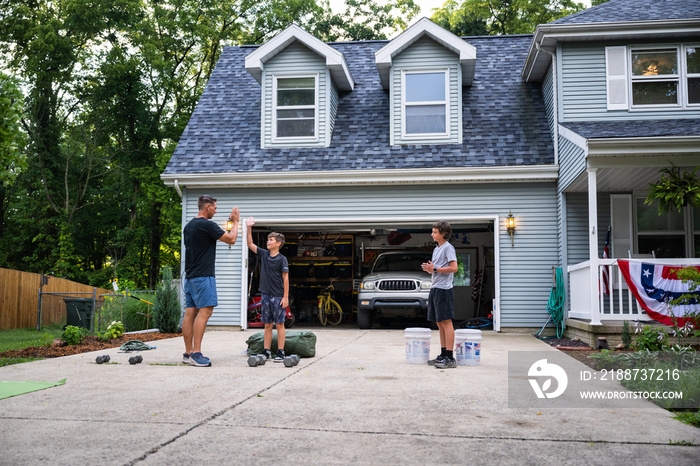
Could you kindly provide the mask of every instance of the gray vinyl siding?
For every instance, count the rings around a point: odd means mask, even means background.
[[[560,192],[566,189],[586,168],[586,161],[583,149],[582,149],[560,134],[558,139],[559,147],[559,163],[560,169],[559,173],[558,190]]]
[[[551,65],[546,73],[542,82],[542,93],[551,134],[554,135],[555,129],[554,107],[553,84],[553,69]]]
[[[700,118],[700,109],[684,110],[627,111],[623,110],[608,111],[606,100],[605,46],[626,44],[599,43],[597,44],[562,44],[561,49],[561,75],[560,82],[561,104],[560,113],[562,117],[561,121],[637,120],[652,119]]]
[[[329,100],[329,87],[332,87],[325,61],[322,57],[298,42],[294,42],[266,63],[263,74],[263,101],[262,110],[264,123],[262,127],[263,148],[298,147],[321,147],[326,146],[326,135],[328,126],[327,117],[327,107]],[[317,121],[318,125],[316,133],[318,140],[309,142],[273,142],[272,130],[273,126],[273,76],[278,75],[310,75],[318,73],[318,94]]]
[[[495,227],[499,243],[501,260],[501,327],[541,327],[547,319],[547,304],[551,287],[551,267],[557,264],[557,219],[555,188],[554,183],[521,184],[520,183],[434,186],[383,186],[253,189],[209,189],[205,192],[218,198],[218,213],[214,220],[223,222],[234,204],[241,208],[241,218],[253,216],[259,219],[324,217],[377,218],[377,223],[386,224],[393,217],[428,217],[438,219],[447,216],[485,216],[499,215],[501,224]],[[242,241],[238,241],[231,249],[221,242],[217,250],[217,282],[220,304],[215,310],[209,325],[240,325],[240,293]],[[512,247],[510,236],[505,232],[504,221],[510,210],[516,218],[517,228]],[[186,203],[192,205],[204,191],[192,191]],[[431,227],[426,223],[426,232]],[[187,213],[193,212],[191,205]]]
[[[240,284],[242,279],[241,244],[240,237],[236,244],[229,249],[228,245],[222,242],[217,242],[215,276],[216,274],[218,304],[208,322],[210,326],[241,326],[240,286],[236,287],[230,285],[234,283]],[[197,202],[200,195],[209,194],[217,198],[218,213],[213,220],[224,229],[233,205],[209,191],[203,192],[183,189],[183,226],[198,214]],[[181,271],[181,277],[186,278],[184,271],[184,264],[185,248],[184,241],[181,245],[182,256]],[[185,306],[184,291],[181,286],[181,304],[183,311]]]
[[[462,95],[461,89],[462,77],[457,55],[429,38],[423,37],[393,59],[391,73],[391,98],[390,117],[392,144],[429,144],[462,143],[461,101]],[[436,70],[449,69],[449,112],[448,119],[449,137],[438,139],[431,138],[426,140],[402,139],[402,70],[419,70],[421,69],[428,70]]]

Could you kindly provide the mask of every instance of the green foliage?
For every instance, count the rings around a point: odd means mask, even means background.
[[[625,320],[623,323],[622,331],[621,332],[621,336],[622,344],[624,349],[628,349],[631,347],[632,341],[632,337],[629,325],[629,322]]]
[[[124,324],[120,321],[113,321],[107,328],[106,332],[98,334],[101,340],[107,340],[114,339],[119,337],[123,334],[125,329]]]
[[[626,361],[624,353],[616,353],[612,350],[603,349],[598,353],[590,354],[589,358],[596,360],[596,366],[598,370],[609,369],[617,368],[623,366]]]
[[[674,418],[684,423],[700,428],[700,412],[678,412]]]
[[[409,21],[415,17],[421,9],[413,0],[392,0],[381,3],[375,0],[345,0],[345,11],[341,13],[331,13],[327,1],[325,14],[319,15],[319,19],[311,22],[310,27],[313,34],[325,41],[353,41],[387,39],[387,34],[403,31],[408,25]]]
[[[657,327],[646,326],[642,327],[636,323],[634,349],[638,351],[659,351],[667,347],[668,347],[668,336],[664,329]]]
[[[652,204],[658,201],[658,209],[659,215],[666,214],[672,209],[681,212],[684,206],[688,205],[695,206],[700,206],[700,179],[696,178],[697,167],[691,170],[682,170],[671,163],[672,166],[659,170],[662,175],[658,182],[650,184],[649,194],[645,200],[645,204]]]
[[[126,298],[122,301],[123,322],[127,331],[136,331],[148,329],[154,325],[152,306],[147,303],[134,298],[137,297],[145,301],[154,303],[154,294],[151,292],[140,292],[136,293],[132,293],[132,297]]]
[[[65,329],[62,336],[62,340],[68,345],[76,345],[81,344],[88,332],[85,328],[69,325]]]
[[[27,167],[26,154],[23,149],[26,137],[21,125],[21,119],[23,108],[23,95],[20,91],[16,80],[0,72],[0,189],[4,189],[10,186],[21,172]]]
[[[585,6],[572,0],[465,0],[458,4],[456,0],[449,0],[442,7],[435,10],[432,19],[438,24],[459,35],[483,35],[518,34],[533,33],[537,25],[546,23],[582,10]]]
[[[163,268],[162,281],[156,292],[153,309],[154,319],[154,325],[159,329],[161,333],[176,333],[178,329],[181,315],[181,308],[177,288],[173,287],[172,269],[167,266]]]

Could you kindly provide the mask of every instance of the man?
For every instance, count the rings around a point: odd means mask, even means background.
[[[229,217],[233,224],[233,229],[227,233],[211,220],[217,212],[217,200],[207,195],[202,195],[198,201],[198,215],[184,226],[183,234],[185,249],[185,283],[184,287],[186,304],[185,314],[182,325],[182,330],[185,343],[185,352],[182,359],[182,363],[202,367],[211,366],[211,361],[202,355],[201,345],[205,329],[214,307],[218,305],[215,276],[216,241],[221,241],[230,245],[234,244],[237,238],[240,213],[238,207],[233,208]]]

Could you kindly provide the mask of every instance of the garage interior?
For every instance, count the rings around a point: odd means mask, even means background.
[[[431,253],[435,245],[425,224],[415,225],[408,224],[368,226],[318,225],[312,230],[298,226],[267,224],[261,227],[259,223],[252,230],[254,244],[265,247],[268,233],[273,231],[285,234],[285,244],[280,252],[287,257],[290,270],[290,308],[294,314],[294,328],[321,327],[318,315],[318,295],[331,283],[334,288],[332,296],[342,307],[343,315],[338,327],[357,326],[357,294],[362,278],[369,273],[376,258],[383,252],[398,251],[427,251]],[[494,279],[494,234],[493,221],[482,220],[466,223],[452,224],[453,234],[451,241],[465,273],[455,275],[455,323],[474,317],[490,315],[495,292]],[[375,320],[374,328],[390,327],[423,326],[429,325],[425,319],[393,318]],[[249,252],[251,268],[249,272],[249,297],[258,295],[259,269],[256,265],[255,255]],[[249,326],[254,326],[252,320],[256,311],[249,311]],[[332,328],[337,326],[327,324],[325,328]]]

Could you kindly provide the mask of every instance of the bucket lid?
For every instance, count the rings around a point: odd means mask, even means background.
[[[432,333],[430,328],[425,328],[415,327],[413,328],[406,328],[405,331],[406,334],[428,334]]]
[[[458,335],[466,335],[477,336],[481,336],[482,332],[481,330],[473,329],[457,329],[459,330],[455,330],[455,334]]]

